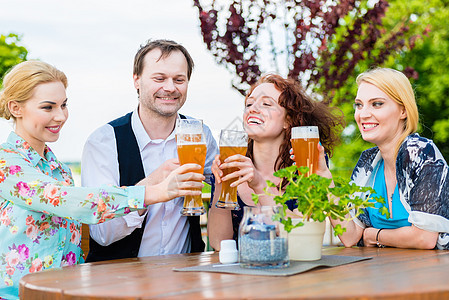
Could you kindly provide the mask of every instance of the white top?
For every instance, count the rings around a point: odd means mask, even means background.
[[[149,206],[145,228],[138,256],[140,257],[171,254],[188,253],[190,249],[189,223],[186,217],[180,214],[183,204],[183,197]],[[103,184],[119,185],[119,170],[114,130],[111,125],[107,124],[94,131],[89,137],[84,147],[82,158],[82,168],[81,177],[83,186],[97,186]],[[143,163],[145,177],[150,174],[168,159],[177,158],[177,150],[174,130],[166,140],[160,139],[152,140],[147,134],[139,117],[136,108],[133,112],[131,119],[131,126],[136,137]],[[106,246],[127,236],[136,228],[140,228],[146,214],[139,216],[137,212],[132,212],[125,216],[114,219],[101,224],[89,225],[91,237],[101,245]],[[214,157],[218,152],[218,148],[209,128],[204,125],[204,134],[206,139],[207,153],[204,171],[206,182],[210,183],[211,167]]]

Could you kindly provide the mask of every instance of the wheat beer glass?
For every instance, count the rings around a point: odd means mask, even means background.
[[[201,165],[202,169],[194,171],[198,173],[203,174],[207,150],[205,139],[203,133],[203,124],[202,120],[190,119],[177,119],[176,124],[176,136],[178,157],[181,165],[189,163],[193,163]],[[205,209],[203,205],[202,196],[198,195],[196,196],[185,196],[183,207],[181,214],[187,216],[197,216],[205,213]]]
[[[319,154],[317,146],[319,142],[319,131],[317,126],[299,126],[297,127],[293,127],[291,133],[291,142],[295,157],[295,162],[298,167],[305,166],[309,168],[309,170],[305,176],[309,176],[313,173],[315,173],[318,166],[318,158]]]
[[[247,147],[248,137],[247,133],[243,131],[227,130],[222,130],[220,134],[219,144],[220,146],[220,159],[222,163],[229,157],[237,154],[246,155]],[[234,178],[229,180],[222,182],[222,188],[221,193],[215,207],[221,208],[240,209],[237,201],[237,186],[233,187],[229,186],[239,178]],[[222,170],[223,172],[223,177],[234,172],[240,170],[237,168],[227,168]]]

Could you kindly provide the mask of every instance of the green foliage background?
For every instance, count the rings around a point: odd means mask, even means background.
[[[0,86],[2,85],[3,75],[13,66],[21,62],[26,60],[28,52],[26,48],[20,45],[20,37],[16,34],[11,33],[7,35],[0,35]]]
[[[416,45],[413,50],[398,57],[392,65],[404,66],[409,65],[419,72],[419,78],[413,82],[421,119],[421,132],[423,136],[433,139],[447,160],[449,156],[449,71],[449,28],[448,24],[449,16],[449,0],[443,0],[419,1],[417,0],[399,1],[397,0],[392,3],[398,9],[391,13],[395,19],[399,18],[398,12],[403,11],[416,14],[417,20],[411,29],[421,33],[425,28],[429,28],[428,35],[416,41]]]
[[[449,50],[449,0],[433,0],[429,1],[413,0],[389,0],[390,6],[383,21],[385,26],[385,36],[388,37],[388,32],[403,22],[408,23],[409,29],[405,37],[418,36],[411,51],[406,48],[401,52],[391,56],[382,67],[388,67],[403,71],[408,65],[418,71],[419,79],[411,79],[415,92],[420,114],[420,124],[419,134],[433,140],[448,161],[449,155]],[[338,176],[349,177],[362,151],[374,146],[363,141],[355,124],[353,116],[354,111],[352,106],[357,90],[355,79],[358,74],[368,69],[377,66],[372,64],[372,59],[368,57],[357,65],[354,74],[348,78],[346,85],[337,91],[323,91],[318,88],[317,92],[333,99],[333,105],[337,105],[344,113],[348,126],[343,133],[342,138],[343,142],[335,151],[331,162],[332,172]],[[370,57],[375,57],[376,53],[372,52]],[[377,45],[380,50],[382,45]]]

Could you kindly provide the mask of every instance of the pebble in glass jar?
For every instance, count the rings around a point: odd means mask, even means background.
[[[280,229],[280,222],[276,220],[276,214],[279,214],[281,208],[274,206],[266,206],[254,207],[244,206],[244,215],[240,224],[238,244],[239,244],[239,258],[240,266],[248,268],[275,268],[286,267],[289,265],[288,250],[288,243],[287,234],[284,230]]]

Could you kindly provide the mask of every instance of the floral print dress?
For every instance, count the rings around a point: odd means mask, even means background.
[[[46,147],[44,151],[45,160],[25,141],[13,132],[9,136],[7,142],[1,145],[0,150],[0,299],[18,299],[18,287],[20,278],[27,274],[55,267],[67,266],[84,262],[81,246],[81,222],[90,224],[101,223],[106,220],[124,215],[132,209],[143,209],[144,186],[122,188],[111,186],[103,186],[99,188],[74,187],[70,169],[57,160],[50,148]]]

